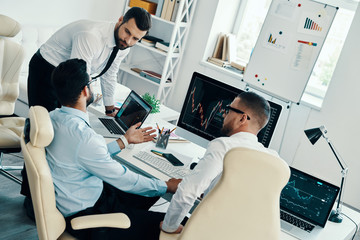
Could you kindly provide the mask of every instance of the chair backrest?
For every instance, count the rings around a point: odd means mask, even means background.
[[[210,193],[206,196],[193,213],[186,225],[179,239],[195,239],[199,240],[226,239],[266,240],[279,239],[280,235],[280,195],[281,191],[288,181],[290,174],[289,166],[281,159],[265,153],[245,148],[236,148],[231,150],[225,155],[224,162],[224,167],[222,176],[218,183]]]
[[[36,223],[38,234],[40,240],[51,239],[57,239],[65,231],[65,220],[63,216],[56,207],[55,194],[51,173],[46,158],[45,147],[49,145],[53,139],[54,133],[48,111],[44,107],[38,106],[30,107],[29,114],[29,119],[25,125],[24,132],[21,137],[21,147],[25,162],[35,214]]]
[[[18,97],[19,93],[19,76],[21,68],[24,58],[24,52],[23,47],[15,42],[8,39],[8,37],[14,37],[20,30],[20,24],[16,21],[4,15],[0,15],[0,115],[13,115],[15,107],[15,102]]]

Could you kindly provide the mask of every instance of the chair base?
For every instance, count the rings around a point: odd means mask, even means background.
[[[7,171],[12,170],[21,170],[24,168],[21,166],[2,166],[3,154],[3,152],[1,152],[0,155],[0,174],[1,174],[12,180],[17,183],[21,185],[22,184],[22,180],[21,180]]]

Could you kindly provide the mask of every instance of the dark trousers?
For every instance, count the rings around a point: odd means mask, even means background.
[[[126,193],[104,182],[104,188],[102,193],[95,205],[76,214],[66,218],[66,228],[69,233],[80,239],[113,239],[136,240],[158,240],[160,232],[159,224],[164,218],[165,214],[162,213],[147,211],[160,197],[147,197]],[[70,223],[71,219],[80,216],[105,213],[114,213],[116,212],[121,212],[126,214],[130,218],[131,224],[130,228],[126,229],[108,228],[98,228],[79,230],[73,230]]]
[[[45,107],[49,112],[60,106],[59,102],[58,102],[54,88],[51,82],[51,74],[55,67],[46,61],[41,55],[39,49],[33,56],[29,64],[29,70],[27,90],[28,92],[28,99],[29,107],[33,106],[38,105]],[[21,194],[25,195],[25,196],[30,198],[30,192],[29,185],[26,172],[25,165],[22,171],[22,179]]]

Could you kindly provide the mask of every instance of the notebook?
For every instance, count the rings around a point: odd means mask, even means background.
[[[305,239],[307,240],[316,239],[318,235],[325,226],[336,199],[339,192],[339,187],[291,167],[290,166],[291,172],[290,180],[283,189],[280,196],[281,222],[281,230],[300,239]],[[290,224],[291,221],[295,222],[294,224]],[[299,224],[303,226],[294,226]]]
[[[93,129],[98,133],[105,137],[116,138],[123,134],[133,125],[139,122],[143,123],[153,108],[146,102],[135,92],[132,90],[121,106],[117,113],[115,117],[99,117],[98,120],[100,120],[101,124],[92,124]]]

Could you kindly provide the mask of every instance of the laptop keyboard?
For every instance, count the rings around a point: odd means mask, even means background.
[[[136,158],[149,165],[169,176],[171,177],[178,178],[182,178],[192,171],[191,170],[183,166],[174,166],[164,158],[158,157],[148,152],[142,151],[140,151],[134,155],[132,155]]]
[[[123,132],[119,126],[115,123],[113,119],[103,118],[99,118],[99,119],[103,124],[110,132],[110,133],[115,134],[123,134]]]
[[[295,226],[308,232],[311,232],[314,228],[315,226],[308,223],[298,218],[287,213],[283,211],[280,211],[280,218],[285,221]]]

